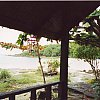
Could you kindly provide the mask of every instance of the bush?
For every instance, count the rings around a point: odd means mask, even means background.
[[[69,57],[72,58],[77,58],[76,53],[77,55],[77,48],[79,48],[79,44],[78,44],[74,42],[70,42],[69,45]]]
[[[44,49],[40,50],[40,54],[41,56],[52,57],[60,56],[60,50],[61,46],[58,44],[55,44],[51,45],[46,45],[45,44]],[[37,52],[34,50],[32,50],[31,54],[27,51],[22,52],[20,55],[23,56],[37,56]]]
[[[88,79],[86,82],[89,84],[94,84],[96,80],[94,79]]]
[[[57,70],[56,69],[60,66],[60,62],[57,60],[53,60],[55,61],[48,61],[48,69],[53,72]]]
[[[93,87],[95,91],[95,100],[100,100],[100,80],[99,80],[95,81],[95,83],[93,85]]]
[[[39,53],[43,56],[50,57],[52,57],[60,56],[60,45],[59,44],[56,44],[52,45],[46,45],[45,48]]]
[[[10,72],[9,72],[6,70],[2,70],[0,74],[0,80],[6,79],[11,77]]]

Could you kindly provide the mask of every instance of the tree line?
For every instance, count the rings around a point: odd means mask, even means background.
[[[74,42],[70,42],[69,45],[69,57],[72,58],[81,58],[78,56],[84,57],[81,55],[85,55],[85,52],[88,56],[91,55],[96,55],[96,58],[100,59],[100,48],[96,47],[88,46],[90,45],[86,46],[80,45],[78,43]],[[40,50],[40,54],[41,56],[50,57],[59,57],[61,55],[61,51],[60,48],[61,50],[61,45],[59,44],[49,44],[51,45],[46,45],[45,44],[44,49]],[[20,55],[25,56],[29,56],[30,55],[28,51],[25,51]],[[31,55],[33,56],[37,56],[37,53],[33,50]]]

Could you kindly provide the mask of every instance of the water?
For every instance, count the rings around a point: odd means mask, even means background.
[[[38,60],[38,58],[34,58],[24,57],[16,57],[12,56],[0,55],[0,68],[5,69],[37,69],[39,65]]]
[[[25,69],[34,69],[32,70],[36,69],[35,70],[39,68],[40,65],[39,62],[38,58],[34,57],[36,58],[30,57],[23,57],[9,56],[2,54],[0,54],[0,68],[5,69],[12,69],[16,70]],[[47,70],[48,66],[47,65],[48,60],[51,60],[51,58],[45,58],[45,57],[41,59],[42,64],[44,68],[44,71]]]
[[[0,55],[0,68],[5,69],[38,69],[39,65],[38,58],[25,57],[21,57],[9,56],[1,54]],[[91,70],[91,66],[86,62],[82,61],[84,60],[79,60],[71,58],[69,58],[69,65],[68,63],[69,67],[69,72],[77,71],[78,70],[82,70],[80,71],[85,70]],[[42,58],[42,64],[44,68],[46,67],[47,69],[47,63],[44,64],[43,62],[46,62],[52,58],[44,58],[46,57]],[[100,59],[99,61],[99,69],[100,67]]]

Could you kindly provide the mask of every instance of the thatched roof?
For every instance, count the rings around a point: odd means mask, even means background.
[[[60,39],[63,34],[64,34],[66,30],[69,31],[72,27],[76,25],[94,10],[99,6],[99,2],[92,1],[92,2],[72,2],[66,1],[60,2],[47,2],[49,1],[41,2],[35,2],[37,1],[31,2],[33,1],[29,2],[25,1],[27,2],[0,2],[0,25],[3,26],[26,32],[27,33],[34,34],[39,36],[43,36],[49,38],[56,39]]]

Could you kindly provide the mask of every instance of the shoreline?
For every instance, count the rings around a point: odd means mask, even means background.
[[[17,70],[29,70],[27,69],[31,70],[30,69],[34,70],[38,69],[39,66],[38,57],[31,57],[16,55],[7,55],[5,56],[1,57],[3,56],[1,56],[0,68],[4,69]],[[78,71],[88,70],[86,71],[91,70],[91,66],[86,62],[84,62],[84,60],[73,58],[68,58],[68,64],[69,66],[68,71],[70,72],[74,72],[80,70]],[[47,62],[54,59],[56,60],[57,58],[60,62],[60,57],[46,57],[42,56],[41,58],[42,64],[45,70],[46,67],[47,69]],[[100,64],[99,67],[100,69]],[[100,59],[99,60],[100,62]]]

